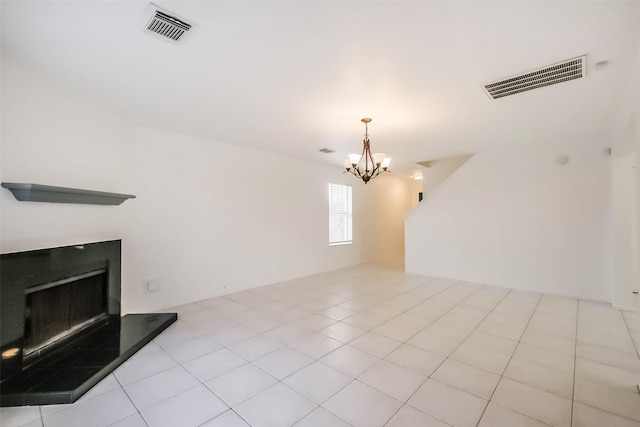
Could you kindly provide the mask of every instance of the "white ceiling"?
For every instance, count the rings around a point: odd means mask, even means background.
[[[40,70],[109,106],[137,123],[309,159],[340,164],[348,152],[360,152],[363,130],[361,117],[373,117],[369,130],[373,151],[383,151],[393,158],[392,170],[407,174],[416,162],[479,151],[496,145],[538,141],[606,141],[612,130],[618,105],[630,80],[640,37],[640,2],[489,2],[257,1],[161,1],[156,4],[197,25],[184,42],[177,44],[142,31],[151,11],[150,3],[142,1],[1,1],[2,53]],[[483,84],[584,54],[588,55],[588,77],[493,101],[482,91]],[[610,61],[604,70],[594,70],[596,61]],[[318,153],[323,146],[338,150],[334,155]]]

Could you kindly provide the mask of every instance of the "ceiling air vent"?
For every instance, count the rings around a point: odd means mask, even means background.
[[[156,9],[154,14],[146,26],[146,30],[157,34],[175,41],[179,41],[182,36],[191,28],[191,25],[177,18],[157,10]]]
[[[587,55],[568,60],[517,76],[513,76],[505,79],[488,84],[484,86],[485,91],[494,99],[500,98],[535,89],[584,77],[586,77],[586,63]]]

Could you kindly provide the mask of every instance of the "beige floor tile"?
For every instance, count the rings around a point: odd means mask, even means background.
[[[229,410],[224,413],[218,416],[212,420],[202,425],[202,427],[250,427],[245,421],[232,410]]]
[[[359,377],[358,380],[375,388],[405,403],[409,397],[426,381],[427,377],[416,373],[386,360],[382,360],[375,365]]]
[[[518,341],[524,332],[524,328],[520,328],[508,325],[493,322],[485,320],[480,324],[476,330],[478,332],[503,338]]]
[[[334,306],[326,309],[319,312],[319,314],[337,321],[340,321],[355,314],[355,312],[342,308]]]
[[[349,345],[371,354],[377,357],[382,358],[386,356],[401,345],[401,342],[371,332],[357,338],[349,344]]]
[[[503,338],[474,331],[467,337],[463,343],[465,345],[469,345],[501,354],[511,356],[517,345],[516,341]]]
[[[489,372],[448,358],[432,375],[431,377],[437,380],[459,389],[475,395],[486,400],[490,399],[500,379],[500,376]]]
[[[547,317],[543,319],[536,319],[535,316],[527,326],[527,330],[535,331],[549,335],[555,336],[566,339],[575,340],[576,336],[576,320],[573,319],[557,321],[564,318],[557,318]]]
[[[245,401],[232,409],[237,413],[253,427],[289,426],[294,424],[312,411],[318,406],[282,383],[278,383]],[[175,427],[180,424],[174,424]]]
[[[573,356],[556,352],[533,345],[525,343],[520,343],[513,355],[513,359],[528,361],[545,367],[564,372],[569,374],[573,374],[575,361]]]
[[[426,327],[429,322],[425,322],[425,325],[416,323],[408,325],[401,320],[393,319],[373,329],[372,332],[377,334],[397,341],[404,342],[420,332]]]
[[[529,321],[529,316],[526,315],[514,314],[497,311],[495,311],[500,309],[497,307],[494,311],[489,314],[484,320],[487,321],[524,329]]]
[[[453,426],[460,427],[475,427],[477,424],[488,402],[478,397],[435,380],[430,379],[409,399],[408,404]]]
[[[205,383],[206,386],[225,402],[228,406],[234,406],[273,385],[278,381],[275,378],[256,367],[251,364],[247,364]]]
[[[602,347],[579,342],[578,341],[576,350],[577,352],[577,357],[588,360],[636,372],[640,372],[640,359],[637,355],[626,352],[622,352]]]
[[[270,338],[278,341],[286,345],[298,340],[305,336],[312,334],[313,332],[309,330],[296,325],[292,323],[290,323],[280,326],[265,333],[264,335]]]
[[[322,405],[326,409],[352,425],[358,427],[383,427],[387,422],[398,410],[402,406],[401,402],[371,387],[356,380],[344,388]]]
[[[141,414],[148,425],[156,427],[170,427],[178,425],[201,425],[224,412],[229,408],[208,389],[203,384],[195,387],[145,410]],[[92,422],[83,425],[98,425]],[[45,418],[45,426],[49,425]],[[71,423],[65,425],[71,427]]]
[[[454,313],[455,308],[450,311],[442,316],[438,321],[444,323],[461,327],[462,328],[469,332],[477,327],[482,320],[482,318],[458,313]]]
[[[264,336],[261,334],[230,346],[228,349],[246,359],[250,361],[265,355],[282,347],[282,343],[273,339]]]
[[[408,405],[404,405],[385,426],[386,427],[441,427],[449,427],[451,426],[431,416]]]
[[[545,390],[572,400],[573,392],[573,375],[568,373],[545,367],[539,365],[534,363],[517,359],[512,359],[504,373],[504,376],[540,389]]]
[[[593,322],[586,320],[581,320],[578,324],[578,338],[580,341],[581,334],[586,332],[611,337],[619,338],[625,340],[629,340],[630,338],[629,332],[627,326],[624,322],[620,322],[619,326],[614,326],[612,325]]]
[[[355,327],[368,331],[384,323],[389,320],[384,316],[380,316],[373,314],[369,312],[362,312],[347,318],[341,322]]]
[[[292,375],[284,380],[283,382],[292,388],[317,404],[321,404],[352,381],[351,377],[323,364],[319,362],[315,362]]]
[[[315,331],[322,329],[336,322],[335,320],[327,317],[315,314],[310,315],[302,318],[295,321],[294,323],[301,327]]]
[[[4,407],[0,408],[0,420],[3,426],[14,427],[19,427],[34,421],[39,422],[41,417],[39,406],[23,406],[21,407]]]
[[[624,417],[640,421],[640,394],[631,392],[618,388],[610,387],[603,383],[594,381],[584,377],[578,376],[575,380],[574,400]]]
[[[385,359],[422,375],[429,376],[436,370],[445,359],[444,357],[418,348],[413,346],[404,344],[388,355]]]
[[[287,347],[283,347],[273,352],[254,360],[252,363],[279,380],[283,379],[313,362],[313,359],[299,352]]]
[[[547,427],[548,425],[499,405],[492,402],[490,402],[481,419],[477,427]]]
[[[640,427],[640,422],[635,421],[589,406],[576,402],[574,403],[573,418],[573,427]]]
[[[314,333],[304,337],[299,340],[295,341],[287,346],[306,355],[314,359],[318,359],[335,350],[343,345],[343,343],[328,337],[322,334]]]
[[[481,348],[471,345],[463,343],[456,351],[452,353],[450,357],[455,360],[486,370],[495,374],[501,375],[506,367],[511,357],[511,354],[501,354],[485,348]]]
[[[640,382],[640,373],[619,368],[579,358],[576,358],[576,378],[585,378],[592,381],[603,383],[610,387],[623,389],[633,393],[637,393]]]
[[[503,377],[494,394],[492,401],[500,405],[535,419],[556,427],[569,427],[571,422],[571,400],[559,396],[519,382]]]
[[[340,322],[338,322],[325,328],[318,331],[319,333],[327,336],[343,343],[347,343],[362,335],[368,331]]]
[[[449,336],[433,332],[427,329],[417,335],[408,341],[407,343],[414,346],[445,357],[449,356],[460,344],[464,338],[463,337]]]
[[[322,407],[317,408],[294,425],[293,427],[351,427],[347,423],[336,416]]]
[[[355,348],[348,345],[345,345],[319,360],[321,362],[342,372],[354,378],[356,378],[378,362],[380,359],[370,354]]]
[[[527,343],[544,349],[553,351],[569,355],[574,357],[575,351],[575,341],[546,334],[541,333],[536,331],[526,330],[521,339],[521,342]]]
[[[201,381],[208,381],[247,363],[246,360],[226,349],[222,349],[217,351],[185,363],[182,365]]]
[[[591,330],[579,329],[578,337],[578,341],[585,343],[603,347],[618,351],[636,354],[636,351],[630,335],[626,338],[620,338],[616,336],[607,335],[603,333],[598,333]]]

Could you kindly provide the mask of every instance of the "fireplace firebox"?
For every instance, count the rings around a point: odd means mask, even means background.
[[[121,241],[111,241],[7,254],[2,254],[0,260],[0,406],[71,403],[78,398],[177,319],[176,313],[132,314],[120,317]]]
[[[107,320],[107,278],[106,269],[100,269],[26,289],[24,360],[29,360],[33,362],[46,355],[49,349],[55,348],[56,344],[90,327],[99,325]]]

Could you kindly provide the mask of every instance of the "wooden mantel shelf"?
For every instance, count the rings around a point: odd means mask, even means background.
[[[8,189],[18,201],[23,201],[57,203],[91,204],[98,205],[121,205],[125,200],[135,198],[134,195],[88,190],[53,186],[29,183],[8,183],[2,182],[1,186]]]

